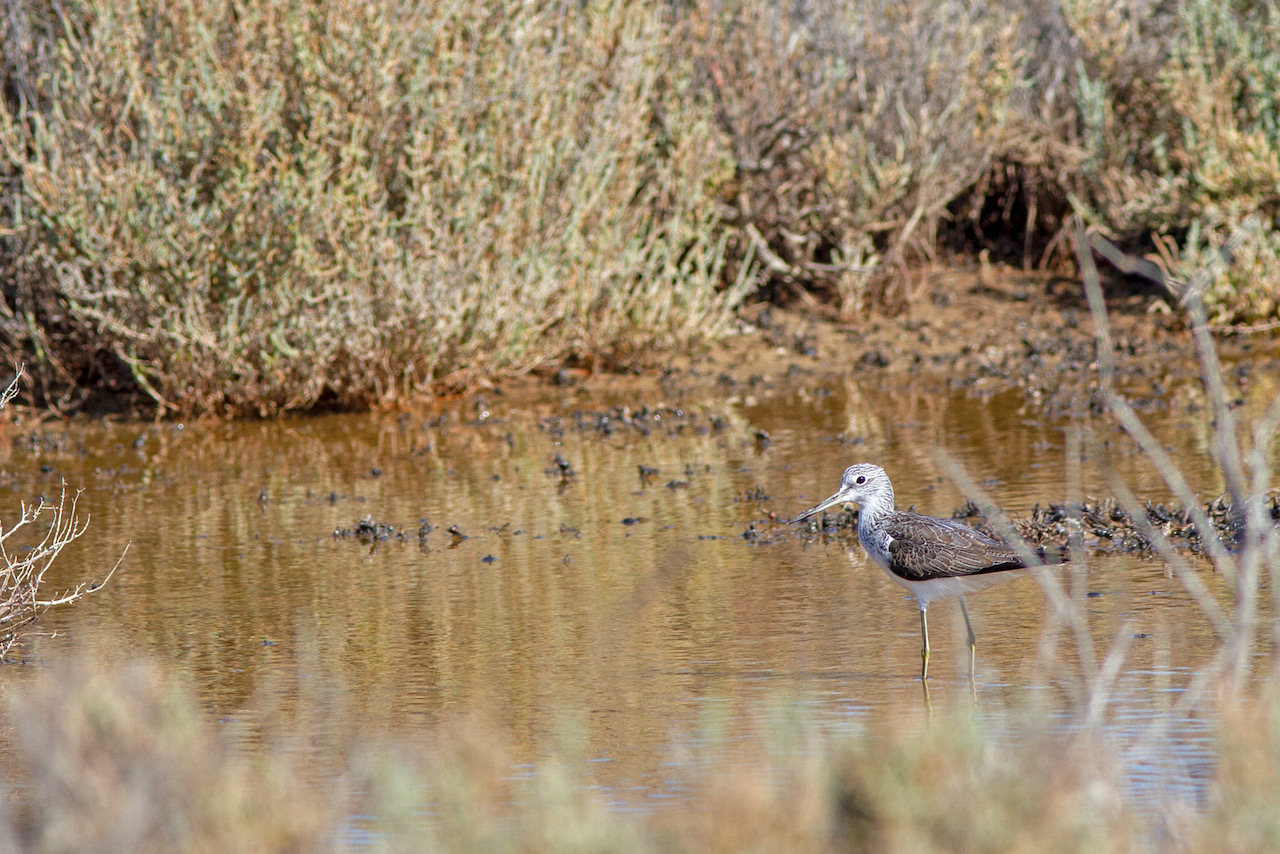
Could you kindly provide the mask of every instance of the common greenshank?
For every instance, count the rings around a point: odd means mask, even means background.
[[[922,637],[922,680],[928,679],[929,645],[926,611],[932,601],[957,597],[965,620],[970,657],[970,678],[973,674],[976,642],[963,595],[979,592],[1037,566],[1056,565],[1062,561],[1059,556],[1046,557],[1044,549],[1038,549],[1039,563],[1026,563],[1017,550],[958,521],[895,510],[893,486],[884,469],[875,464],[861,463],[850,466],[843,474],[839,490],[829,498],[792,519],[789,523],[801,522],[829,508],[857,502],[860,507],[858,522],[858,541],[877,565],[918,600]]]

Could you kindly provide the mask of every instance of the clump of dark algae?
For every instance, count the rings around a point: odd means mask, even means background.
[[[1145,502],[1143,506],[1144,523],[1136,520],[1113,499],[1085,499],[1079,510],[1078,517],[1089,546],[1100,551],[1115,551],[1147,554],[1154,551],[1154,546],[1145,533],[1148,527],[1161,533],[1169,543],[1200,554],[1204,547],[1204,536],[1194,523],[1191,512],[1179,503]],[[1051,503],[1045,508],[1035,506],[1028,518],[1012,520],[1019,532],[1030,544],[1066,544],[1071,513],[1068,505]],[[1243,517],[1224,496],[1204,503],[1203,510],[1218,537],[1230,547],[1234,547],[1244,535]],[[1280,491],[1273,491],[1267,497],[1267,513],[1272,525],[1280,524]]]

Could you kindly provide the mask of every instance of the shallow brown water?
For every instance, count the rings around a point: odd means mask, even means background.
[[[947,516],[964,501],[929,456],[935,446],[950,452],[1011,513],[1065,498],[1065,424],[1044,422],[1016,393],[983,400],[938,388],[812,381],[690,403],[641,393],[613,400],[563,390],[523,404],[492,396],[432,414],[327,417],[272,423],[71,427],[33,444],[11,424],[0,500],[6,508],[41,494],[55,497],[60,479],[84,488],[79,510],[93,516],[87,535],[63,556],[54,586],[102,572],[131,540],[129,555],[110,585],[80,605],[50,612],[23,654],[38,665],[92,645],[121,660],[147,654],[191,682],[202,706],[247,751],[256,750],[266,714],[312,731],[317,772],[330,768],[325,751],[351,734],[377,741],[422,741],[451,720],[480,716],[502,729],[522,762],[546,757],[573,731],[590,780],[619,805],[645,807],[680,795],[673,770],[712,720],[732,738],[793,707],[832,732],[872,728],[896,717],[923,715],[916,606],[851,543],[773,524],[833,493],[843,467],[859,459],[881,462],[894,478],[899,506]],[[1208,722],[1169,711],[1193,673],[1215,650],[1208,624],[1159,561],[1120,554],[1091,559],[1085,581],[1091,640],[1104,652],[1118,635],[1132,638],[1105,725],[1141,796],[1194,795],[1211,760]],[[1047,704],[1067,728],[1080,725],[1072,689],[1080,650],[1056,625],[1037,582],[1023,578],[969,600],[979,645],[976,690],[964,678],[964,627],[950,602],[932,607],[932,704],[972,703],[994,722],[1034,698]],[[1204,496],[1218,493],[1205,448],[1204,415],[1176,401],[1149,418]],[[1139,494],[1163,500],[1165,491],[1124,437],[1096,421],[1092,426]],[[365,516],[404,535],[376,542],[333,536]],[[575,416],[622,403],[660,413],[639,420],[648,434],[617,417]],[[1159,745],[1138,746],[1153,719],[1168,727]],[[1087,494],[1105,494],[1090,463],[1084,468]],[[1204,581],[1220,599],[1227,593],[1207,570]]]

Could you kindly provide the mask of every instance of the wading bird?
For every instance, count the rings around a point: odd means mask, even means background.
[[[862,462],[849,467],[844,473],[837,493],[791,520],[788,524],[800,522],[836,505],[859,504],[858,539],[869,555],[895,582],[909,591],[919,604],[922,638],[922,681],[927,679],[930,650],[926,614],[929,603],[957,596],[966,625],[970,659],[970,678],[973,674],[976,642],[965,604],[964,594],[979,592],[1005,580],[1024,574],[1028,568],[1061,563],[1059,555],[1046,556],[1043,549],[1037,550],[1041,562],[1028,564],[1012,547],[957,521],[895,510],[893,486],[883,467]]]

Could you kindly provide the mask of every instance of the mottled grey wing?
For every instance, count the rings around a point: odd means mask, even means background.
[[[900,577],[910,580],[925,580],[1017,569],[1026,566],[1015,551],[1007,545],[959,522],[911,513],[895,513],[887,522],[885,529],[892,539],[889,545],[890,570]]]

